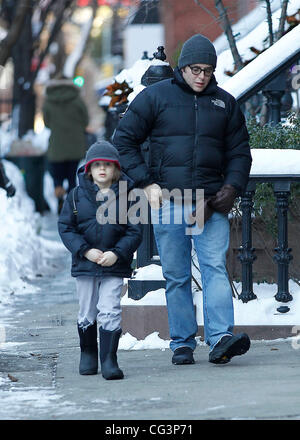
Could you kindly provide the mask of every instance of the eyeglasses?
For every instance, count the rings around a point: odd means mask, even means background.
[[[212,67],[202,68],[198,66],[190,66],[189,64],[189,68],[190,68],[193,75],[198,75],[202,73],[203,72],[206,77],[210,77],[213,74],[214,70]]]

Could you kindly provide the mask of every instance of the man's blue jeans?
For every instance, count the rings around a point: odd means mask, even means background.
[[[173,351],[177,348],[187,346],[194,350],[196,346],[195,337],[198,329],[192,295],[191,268],[192,238],[197,255],[201,273],[203,297],[204,337],[211,350],[223,335],[232,335],[234,320],[232,293],[226,269],[226,254],[229,244],[229,224],[227,216],[215,212],[206,223],[202,232],[195,223],[190,229],[186,220],[195,206],[184,208],[169,201],[163,201],[163,207],[158,210],[151,209],[153,227],[158,250],[162,266],[163,274],[166,280],[166,296],[170,336],[171,340],[170,347]],[[164,215],[170,216],[170,224],[162,224],[169,221]],[[181,224],[178,223],[181,216]]]

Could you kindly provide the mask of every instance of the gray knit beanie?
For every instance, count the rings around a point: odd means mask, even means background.
[[[212,65],[215,69],[217,61],[217,57],[215,49],[213,45],[209,39],[204,36],[200,34],[196,34],[187,40],[183,45],[179,58],[178,62],[178,66],[180,69],[188,65],[200,63]]]
[[[96,161],[101,161],[112,162],[117,165],[119,169],[121,168],[120,163],[120,158],[119,154],[117,150],[111,143],[107,141],[101,140],[91,145],[86,154],[85,163],[85,172],[87,172],[90,164]]]

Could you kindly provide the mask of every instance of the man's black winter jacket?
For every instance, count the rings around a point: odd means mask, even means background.
[[[71,275],[75,277],[80,276],[114,276],[126,278],[130,277],[132,273],[131,265],[134,253],[141,242],[142,238],[142,234],[141,225],[133,225],[128,220],[127,224],[112,224],[108,223],[104,224],[100,224],[97,220],[96,216],[97,210],[102,202],[95,199],[99,190],[98,186],[89,180],[81,167],[78,172],[79,182],[79,187],[69,193],[64,203],[58,222],[58,228],[60,236],[65,246],[72,253],[72,264]],[[116,263],[109,267],[104,267],[90,261],[82,255],[91,248],[95,248],[104,251],[113,251],[118,257]],[[132,189],[134,183],[123,173],[122,180],[127,182],[127,186],[128,190]],[[118,201],[119,195],[119,185],[116,183],[110,188],[115,191],[116,201]],[[119,203],[116,203],[116,219],[120,218],[118,210]],[[74,214],[73,194],[77,211],[77,215]],[[127,193],[125,196],[127,201]]]
[[[174,70],[174,79],[163,80],[146,88],[132,101],[115,131],[113,142],[120,154],[123,169],[138,187],[144,187],[152,183],[158,183],[162,188],[173,189],[204,189],[206,196],[214,195],[224,184],[234,185],[239,195],[243,192],[247,184],[252,160],[248,141],[249,139],[244,117],[234,97],[218,86],[214,76],[202,93],[195,93],[184,80],[178,68]],[[149,163],[146,164],[141,153],[140,145],[148,138],[149,142]]]

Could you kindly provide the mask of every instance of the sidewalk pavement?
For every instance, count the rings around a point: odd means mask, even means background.
[[[254,341],[248,353],[242,356],[233,358],[229,364],[217,365],[208,363],[208,347],[201,345],[195,351],[195,365],[172,366],[170,350],[118,350],[119,363],[125,374],[124,381],[106,381],[100,374],[92,376],[80,376],[78,372],[79,350],[76,322],[77,304],[74,288],[74,281],[69,274],[69,260],[66,254],[61,254],[55,261],[55,266],[50,276],[37,278],[34,283],[41,287],[41,292],[16,297],[13,307],[13,313],[4,321],[6,342],[15,343],[9,350],[0,348],[0,420],[101,420],[114,421],[155,420],[175,421],[194,420],[279,420],[300,420],[300,382],[299,378],[300,352],[296,343],[290,340]],[[43,234],[53,239],[58,239],[55,227],[55,219],[50,217],[44,221]]]

